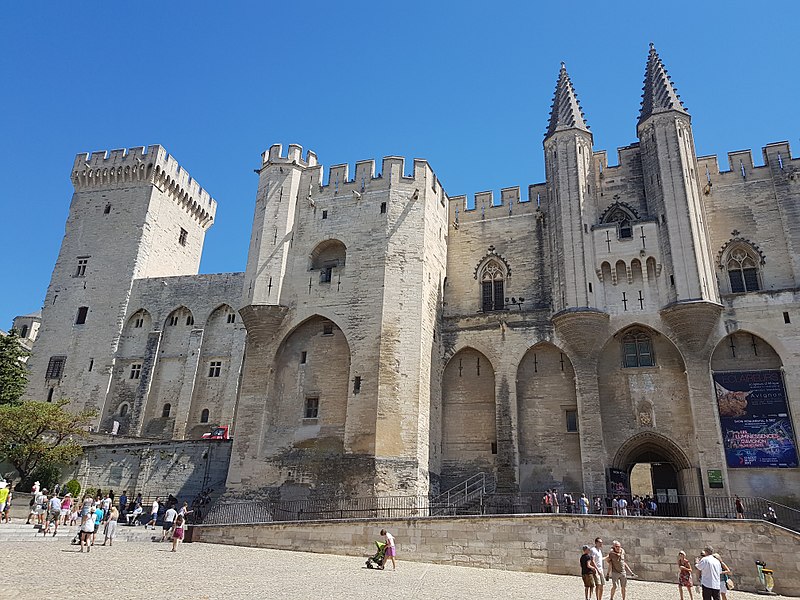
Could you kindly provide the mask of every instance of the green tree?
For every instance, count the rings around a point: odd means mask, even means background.
[[[82,453],[81,444],[76,440],[87,437],[87,428],[97,414],[94,410],[86,410],[74,414],[65,409],[69,400],[61,400],[54,403],[31,401],[0,406],[0,458],[8,461],[18,472],[24,481],[36,470],[51,465],[56,465],[68,462]]]
[[[13,328],[7,336],[0,335],[0,405],[16,404],[24,392],[27,382],[27,368],[21,360],[31,354],[23,347],[15,330]]]

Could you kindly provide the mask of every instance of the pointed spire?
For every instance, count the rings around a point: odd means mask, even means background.
[[[556,132],[571,129],[579,129],[588,133],[589,129],[573,86],[563,61],[562,62],[552,104],[549,123],[545,138],[548,138]]]
[[[654,114],[669,111],[676,111],[688,115],[689,113],[685,108],[669,75],[652,42],[651,41],[644,81],[641,110],[638,123],[640,124]]]

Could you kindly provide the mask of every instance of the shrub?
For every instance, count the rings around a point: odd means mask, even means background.
[[[65,484],[66,490],[70,493],[73,498],[75,498],[79,495],[81,488],[79,483],[76,479],[72,479]]]

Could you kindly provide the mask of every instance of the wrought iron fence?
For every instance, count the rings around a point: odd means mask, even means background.
[[[241,501],[221,501],[214,503],[198,522],[205,525],[220,524],[250,524],[276,522],[313,520],[406,518],[451,515],[491,515],[534,514],[547,512],[541,502],[543,493],[509,494],[489,493],[481,486],[466,488],[463,493],[442,494],[436,497],[422,496],[393,496],[275,501],[263,500]],[[677,496],[657,496],[649,503],[636,507],[629,503],[625,509],[614,509],[612,497],[601,498],[599,510],[590,505],[589,514],[615,515],[633,518],[646,516],[736,519],[735,499],[730,497],[694,496]],[[800,532],[800,511],[762,498],[742,497],[745,518],[768,520]],[[560,513],[580,516],[578,505],[566,506],[561,504]]]

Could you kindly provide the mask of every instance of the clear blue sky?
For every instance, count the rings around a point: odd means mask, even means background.
[[[219,202],[217,218],[206,239],[201,272],[243,271],[245,265],[261,152],[274,143],[296,143],[316,151],[324,166],[393,154],[429,160],[451,196],[544,180],[541,144],[560,61],[566,62],[599,149],[608,149],[613,162],[616,148],[634,141],[648,42],[654,41],[693,118],[698,155],[715,154],[752,147],[758,163],[763,144],[788,139],[800,155],[798,36],[800,4],[793,2],[693,2],[662,11],[663,3],[633,2],[313,2],[53,2],[4,2],[0,28],[0,201],[2,205],[0,328],[8,329],[13,316],[40,308],[59,249],[72,192],[69,176],[75,153],[161,143]]]

